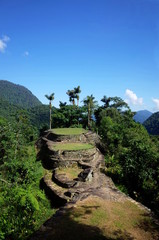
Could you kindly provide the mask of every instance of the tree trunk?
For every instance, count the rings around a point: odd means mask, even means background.
[[[88,127],[90,130],[90,104],[88,104]]]
[[[51,100],[50,102],[50,131],[51,129],[51,124],[52,120],[51,117],[51,106],[52,108],[51,104]]]
[[[79,95],[77,95],[77,106],[79,106]]]

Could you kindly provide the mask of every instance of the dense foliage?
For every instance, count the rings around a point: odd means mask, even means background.
[[[22,86],[15,84],[12,83],[8,81],[2,80],[0,80],[0,98],[7,101],[12,104],[25,108],[28,108],[33,107],[39,105],[41,105],[41,102],[26,88]]]
[[[78,107],[74,105],[70,105],[62,104],[61,102],[59,110],[58,108],[57,108],[53,110],[52,119],[52,126],[53,128],[64,127],[77,127],[83,125],[83,127],[86,127],[87,125],[87,117],[86,115],[87,111],[85,107]]]
[[[149,133],[150,134],[155,135],[159,135],[159,112],[155,112],[157,113],[152,114],[143,124]]]
[[[46,219],[48,218],[51,213],[49,203],[44,194],[39,188],[39,182],[43,174],[43,171],[40,162],[36,162],[36,154],[34,146],[34,142],[30,142],[30,141],[35,133],[33,132],[32,128],[26,120],[24,116],[19,116],[18,122],[10,123],[4,119],[0,118],[0,207],[1,211],[0,224],[0,239],[10,239],[8,240],[16,239],[18,240],[25,239]]]
[[[22,113],[25,114],[30,121],[33,126],[39,129],[46,127],[48,130],[49,122],[49,117],[48,113],[49,109],[49,106],[47,105],[42,104],[28,109],[27,110],[19,106],[11,104],[9,102],[2,99],[0,99],[0,116],[7,119],[7,120],[12,122],[17,120],[17,116]],[[54,107],[53,110],[54,112]]]
[[[19,112],[24,111],[24,109],[20,107],[13,104],[11,104],[7,101],[4,101],[6,100],[0,98],[0,116],[1,116],[11,121],[16,119],[16,115],[17,116]]]
[[[144,127],[140,124],[133,121],[131,111],[120,112],[114,108],[106,108],[108,109],[103,109],[98,113],[100,117],[100,121],[98,126],[99,132],[105,145],[106,157],[106,174],[110,175],[113,179],[122,189],[133,197],[150,207],[154,210],[159,213],[159,154],[158,141],[152,141],[150,137]]]
[[[38,129],[42,129],[40,128],[46,127],[47,130],[49,127],[49,106],[47,105],[41,104],[43,105],[41,105],[28,109],[28,113],[30,121],[33,126],[38,127]],[[53,114],[54,112],[54,107],[52,110]]]

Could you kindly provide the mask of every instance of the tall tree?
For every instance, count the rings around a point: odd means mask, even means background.
[[[52,121],[51,116],[52,106],[52,102],[54,99],[54,93],[50,94],[52,95],[45,95],[45,97],[49,100],[50,114],[50,128],[51,130],[51,125]]]
[[[110,100],[111,102],[111,98],[106,96],[105,94],[101,100],[104,104],[104,108],[108,108],[109,106]]]
[[[74,88],[74,92],[77,100],[77,107],[79,104],[79,95],[81,92],[80,86],[76,87],[78,88]]]
[[[123,101],[123,99],[119,97],[115,96],[117,97],[113,97],[109,98],[111,99],[111,106],[109,106],[115,108],[119,111],[121,111],[123,108],[129,110],[130,109],[127,103]]]
[[[61,108],[66,106],[67,104],[67,102],[63,102],[59,101],[59,107]]]
[[[96,107],[97,105],[97,101],[93,100],[95,99],[92,94],[91,95],[86,97],[87,98],[83,100],[84,104],[84,106],[88,107],[87,108],[88,114],[88,128],[91,128],[91,117],[93,113],[93,111]]]
[[[111,108],[115,108],[120,111],[122,108],[125,108],[129,110],[129,107],[127,103],[122,100],[124,99],[120,99],[122,98],[116,96],[114,97],[108,97],[104,95],[102,99],[101,100],[104,104],[104,106],[102,107],[106,108],[110,107]]]
[[[73,103],[74,106],[75,104],[75,100],[76,96],[74,90],[69,90],[65,93],[69,96],[69,101]]]

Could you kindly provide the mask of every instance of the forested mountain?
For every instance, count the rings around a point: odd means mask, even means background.
[[[28,89],[23,86],[15,84],[5,80],[0,80],[0,98],[9,102],[10,103],[24,108],[28,108],[43,104],[38,100],[38,98],[33,95]]]
[[[143,124],[149,133],[150,134],[155,135],[159,135],[159,112],[155,112],[157,113],[152,114]]]
[[[0,117],[2,117],[8,119],[10,121],[14,119],[15,119],[19,112],[23,110],[22,108],[13,104],[11,104],[7,101],[3,99],[0,98]]]
[[[141,110],[137,112],[136,113],[133,118],[136,122],[142,123],[148,119],[152,114],[150,111],[146,110]]]
[[[44,104],[28,109],[29,118],[32,124],[33,125],[40,129],[41,128],[44,126],[50,127],[49,126],[49,105],[45,105]],[[53,111],[54,113],[54,110]]]
[[[0,98],[0,117],[7,119],[9,121],[17,121],[20,115],[28,119],[32,125],[38,129],[40,129],[44,127],[44,126],[48,127],[49,125],[49,107],[48,105],[44,105],[42,104],[38,106],[32,108],[26,109],[19,106],[13,105],[15,104],[10,104],[9,102],[4,100]]]

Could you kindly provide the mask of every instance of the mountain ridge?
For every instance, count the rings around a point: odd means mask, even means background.
[[[152,114],[143,124],[147,130],[149,134],[154,135],[159,135],[159,112],[156,112]]]
[[[137,111],[133,118],[135,121],[141,123],[141,124],[149,118],[153,113],[147,110],[139,110],[141,111]]]
[[[34,95],[33,94],[29,89],[21,85],[13,83],[7,80],[0,80],[0,98],[4,100],[9,102],[11,104],[15,104],[13,105],[19,106],[23,108],[29,108],[37,106],[42,104],[38,98]]]

